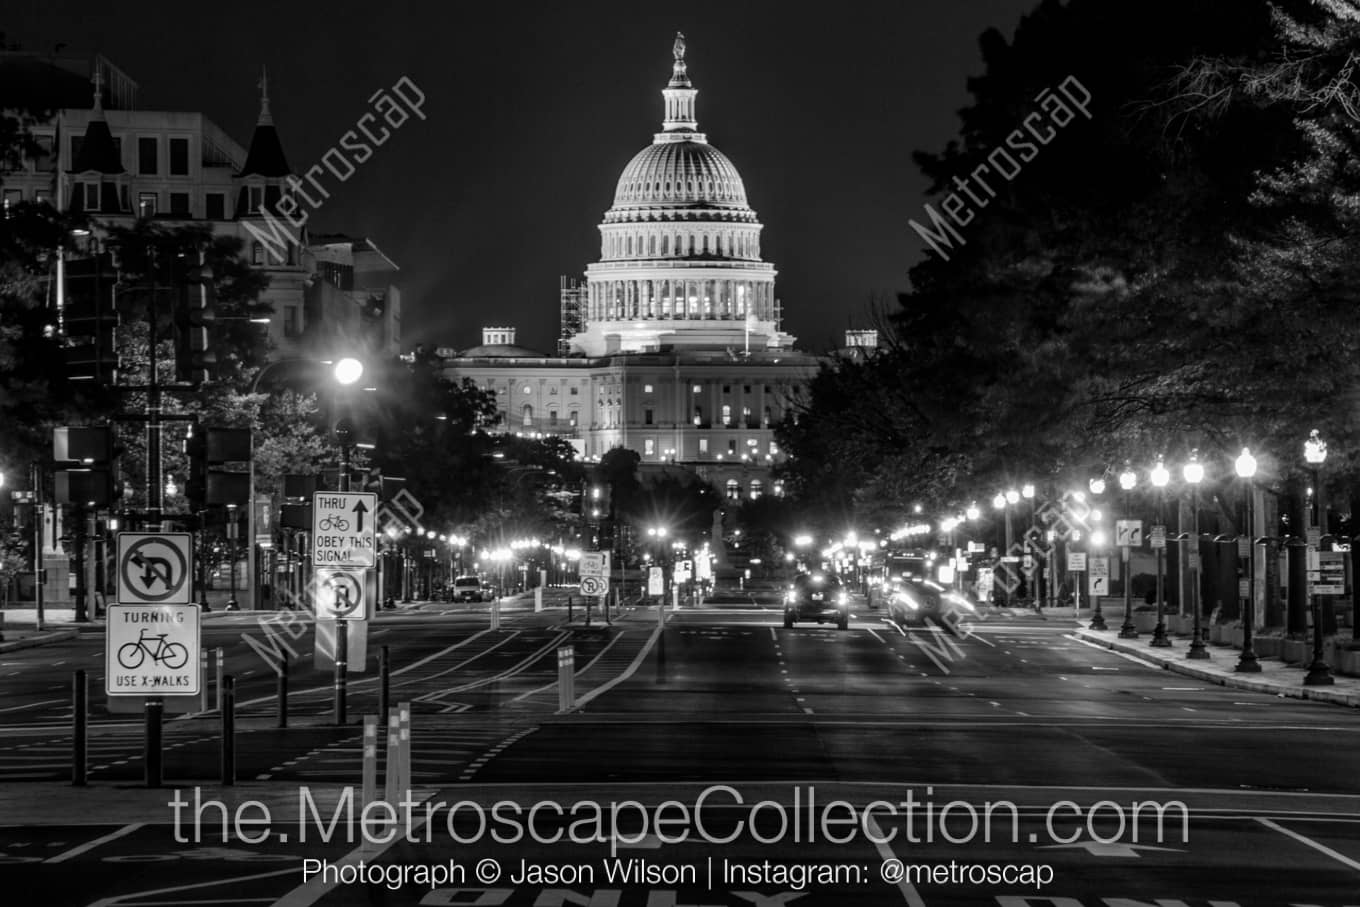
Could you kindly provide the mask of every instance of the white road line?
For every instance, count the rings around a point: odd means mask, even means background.
[[[586,704],[618,685],[631,678],[661,636],[662,626],[657,626],[630,665],[617,677],[578,698],[575,707],[578,711]],[[774,635],[774,630],[771,626],[770,631]]]
[[[142,902],[132,899],[151,897],[177,892],[212,887],[219,887],[225,884],[237,884],[247,881],[286,875],[295,875],[299,872],[297,866],[285,869],[224,879],[220,878],[210,881],[137,892],[105,898],[92,903],[88,907],[116,907],[120,904],[137,904]],[[267,898],[235,899],[229,903],[259,903],[266,904],[271,901]],[[179,903],[203,904],[208,903],[222,903],[222,901],[204,901],[196,899],[192,901],[184,901]],[[309,905],[315,901],[301,902]],[[279,905],[286,902],[278,900]],[[424,820],[419,820],[422,825]]]
[[[40,707],[53,704],[65,704],[70,702],[66,698],[31,703],[0,709],[0,713],[4,713],[9,712]]]
[[[1283,827],[1269,819],[1257,817],[1258,822],[1274,830],[1292,838],[1328,856],[1354,870],[1360,871],[1360,862],[1353,860],[1326,846],[1292,830]]]
[[[867,628],[868,632],[876,638],[880,643],[884,643],[884,640],[871,628]]]
[[[143,827],[146,823],[139,822],[126,825],[115,831],[65,851],[44,861],[46,863],[60,863],[92,850],[104,844],[131,833]]]
[[[1115,655],[1146,667],[1156,669],[1161,671],[1164,667],[1160,664],[1148,661],[1126,653],[1111,649],[1077,636],[1067,634],[1064,638],[1078,642],[1090,647]]]

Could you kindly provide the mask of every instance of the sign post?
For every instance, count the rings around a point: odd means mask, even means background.
[[[610,586],[611,562],[610,552],[606,551],[582,552],[579,569],[581,594],[586,597],[586,627],[590,626],[592,599],[597,596],[603,600],[608,595]]]
[[[199,660],[201,652],[199,607],[191,604],[193,568],[191,533],[122,533],[117,534],[117,604],[106,608],[106,693],[113,703],[120,697],[139,697],[143,699],[145,784],[154,789],[162,785],[162,722],[166,695],[196,696],[200,690]]]
[[[369,492],[314,492],[312,529],[314,577],[317,604],[316,613],[318,621],[333,619],[335,624],[334,643],[334,702],[335,724],[342,725],[346,723],[348,661],[351,647],[347,625],[358,615],[361,632],[366,628],[368,576],[376,561],[377,494]],[[319,647],[323,636],[318,632],[317,638]]]

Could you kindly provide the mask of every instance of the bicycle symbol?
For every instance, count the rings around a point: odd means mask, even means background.
[[[140,632],[138,641],[126,643],[119,648],[117,655],[119,663],[124,669],[138,669],[149,655],[154,663],[173,669],[179,669],[187,663],[189,654],[187,647],[180,643],[166,641],[167,633],[149,635],[144,627]]]
[[[321,520],[318,526],[319,530],[323,532],[334,530],[340,532],[346,532],[349,528],[349,521],[338,515],[325,517]]]

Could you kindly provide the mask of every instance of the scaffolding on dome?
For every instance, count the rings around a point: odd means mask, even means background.
[[[560,334],[558,342],[558,355],[565,357],[571,353],[571,339],[586,328],[585,320],[583,316],[586,287],[585,282],[577,278],[560,276]]]

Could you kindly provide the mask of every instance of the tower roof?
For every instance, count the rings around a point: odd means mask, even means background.
[[[93,171],[108,175],[121,174],[125,172],[105,116],[102,102],[103,82],[103,72],[96,67],[92,81],[94,87],[93,116],[87,125],[86,132],[77,157],[73,162],[73,173],[84,173]]]
[[[272,178],[284,177],[291,173],[277,132],[274,126],[269,104],[267,73],[266,69],[259,84],[261,89],[261,105],[260,112],[247,154],[247,158],[239,176],[257,175]]]

